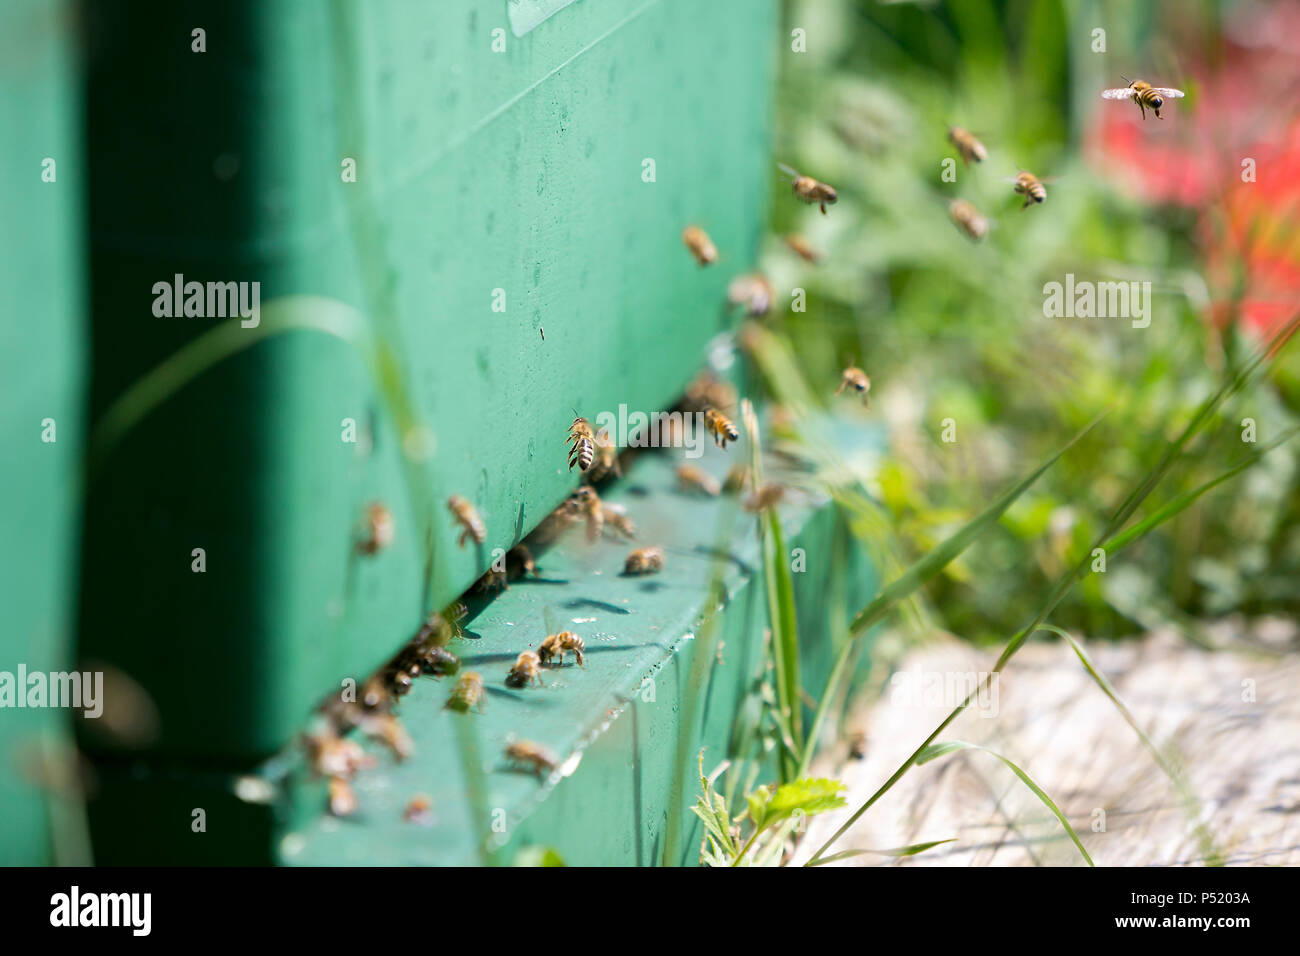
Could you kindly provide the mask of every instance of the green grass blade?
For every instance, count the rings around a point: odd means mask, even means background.
[[[916,760],[917,766],[926,763],[958,750],[978,750],[998,758],[1028,787],[1059,821],[1089,866],[1096,866],[1082,844],[1076,832],[1057,805],[1046,792],[1033,781],[1026,772],[1008,758],[997,752],[982,746],[962,741],[952,741],[927,747]]]
[[[864,855],[878,855],[897,858],[913,856],[937,846],[951,842],[956,842],[957,838],[948,839],[919,843],[901,847],[884,849],[855,849],[842,851],[820,859],[809,865],[816,866],[825,865],[838,860]]]

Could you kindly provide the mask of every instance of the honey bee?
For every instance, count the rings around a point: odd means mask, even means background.
[[[382,674],[375,674],[368,678],[362,686],[361,695],[363,706],[370,710],[376,710],[385,707],[392,702],[393,697],[391,687]]]
[[[733,442],[739,439],[739,432],[733,423],[714,408],[710,406],[704,410],[704,424],[714,439],[717,447],[725,449],[728,442]]]
[[[957,150],[967,165],[973,162],[982,162],[987,156],[987,152],[983,144],[970,132],[960,127],[948,127],[948,140]]]
[[[557,633],[549,635],[538,648],[537,655],[542,665],[549,665],[552,659],[558,657],[557,665],[562,667],[566,653],[570,651],[574,652],[579,667],[584,667],[584,661],[585,641],[574,632],[562,631]]]
[[[459,677],[445,706],[446,709],[452,709],[458,712],[465,713],[474,707],[482,713],[482,706],[484,691],[483,679],[479,673],[474,671],[467,671]]]
[[[767,484],[760,488],[747,499],[744,505],[747,511],[758,512],[773,508],[783,500],[785,493],[785,487],[775,484]]]
[[[602,509],[606,530],[613,530],[613,536],[617,541],[619,534],[630,540],[636,537],[636,526],[628,515],[624,506],[620,504],[602,503]]]
[[[834,188],[811,177],[803,175],[786,165],[778,163],[778,167],[791,179],[793,192],[804,203],[820,205],[821,212],[825,215],[827,205],[837,202],[837,192]]]
[[[715,262],[718,257],[718,250],[708,235],[699,226],[691,225],[683,229],[682,238],[684,243],[700,266],[706,266]]]
[[[463,547],[468,539],[472,539],[476,544],[481,545],[486,541],[486,529],[483,521],[474,507],[465,499],[457,495],[451,495],[447,501],[447,505],[456,523],[460,525],[462,529],[458,542],[459,546]]]
[[[809,243],[801,234],[788,234],[783,237],[785,244],[800,257],[811,264],[820,264],[823,258],[823,254]]]
[[[399,719],[391,713],[376,715],[367,715],[360,724],[361,731],[370,737],[379,741],[388,747],[399,761],[409,758],[414,752],[414,745],[412,740]]]
[[[458,658],[439,645],[428,645],[420,648],[415,658],[416,662],[422,673],[439,676],[456,674],[460,666]]]
[[[403,813],[404,819],[408,821],[427,825],[432,822],[432,800],[424,794],[417,794],[408,803]]]
[[[335,816],[342,817],[351,815],[357,810],[358,802],[354,792],[348,780],[341,777],[330,777],[328,787],[328,805],[330,813]]]
[[[1144,121],[1147,107],[1151,109],[1159,120],[1161,118],[1160,111],[1166,99],[1175,99],[1184,97],[1184,92],[1173,88],[1155,87],[1143,80],[1133,80],[1127,87],[1104,90],[1101,94],[1102,98],[1110,100],[1130,99],[1136,102],[1140,109]]]
[[[740,305],[745,306],[746,314],[751,317],[760,317],[766,315],[770,310],[773,294],[771,285],[763,275],[755,273],[742,275],[733,279],[728,288],[728,304],[733,307]]]
[[[717,496],[720,492],[721,488],[717,479],[698,468],[687,464],[678,465],[676,472],[679,489],[686,491],[698,491],[710,496]]]
[[[571,520],[586,519],[588,542],[598,541],[604,528],[605,512],[600,499],[595,490],[585,485],[575,490],[566,501],[567,512]]]
[[[593,462],[587,474],[588,481],[599,482],[612,473],[617,477],[622,477],[622,473],[618,458],[618,448],[616,444],[611,438],[606,428],[602,427],[594,433],[594,442],[595,450]]]
[[[1046,198],[1046,191],[1044,182],[1029,172],[1021,171],[1015,178],[1006,180],[1014,184],[1014,192],[1025,195],[1025,201],[1021,208],[1023,209],[1034,203],[1044,203]]]
[[[735,387],[728,382],[718,378],[713,372],[705,368],[686,387],[682,407],[690,411],[702,411],[710,406],[723,407],[732,407],[738,402],[738,396]]]
[[[579,467],[580,471],[585,472],[591,467],[595,452],[595,437],[590,424],[586,419],[579,416],[574,419],[569,429],[569,436],[565,444],[571,444],[568,453],[568,465],[570,472],[576,463]]]
[[[352,776],[360,769],[374,765],[375,759],[367,755],[357,741],[341,737],[330,730],[316,734],[308,735],[306,741],[310,765],[315,773],[321,776],[347,778]]]
[[[647,547],[632,551],[625,560],[624,575],[635,575],[655,573],[662,571],[664,564],[664,553],[661,547]]]
[[[357,548],[362,554],[373,555],[391,545],[395,537],[395,519],[391,511],[381,502],[370,503],[366,509],[362,532],[357,543]]]
[[[409,692],[413,685],[412,676],[408,668],[396,664],[385,671],[384,677],[394,696],[399,697],[403,696]]]
[[[542,685],[540,673],[540,659],[538,654],[532,651],[523,651],[518,656],[506,678],[506,684],[513,688],[522,688],[531,683]]]
[[[494,567],[490,567],[479,579],[476,583],[475,590],[485,593],[509,589],[508,576],[506,570],[498,570]]]
[[[554,754],[548,749],[531,741],[523,740],[516,740],[506,744],[505,755],[512,763],[531,765],[533,771],[539,778],[555,770],[558,762]]]
[[[835,393],[837,395],[850,387],[862,396],[865,404],[869,404],[870,379],[861,369],[850,366],[843,371],[842,380]]]
[[[965,199],[955,199],[949,206],[949,214],[952,221],[967,235],[976,241],[980,240],[987,234],[989,227],[989,220],[982,215],[974,205]]]
[[[722,491],[730,495],[738,495],[750,484],[751,476],[750,467],[738,464],[730,469],[723,483]]]

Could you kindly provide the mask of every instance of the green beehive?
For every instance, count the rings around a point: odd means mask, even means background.
[[[663,408],[679,394],[722,326],[726,279],[754,261],[771,169],[768,134],[777,4],[765,2],[338,2],[201,4],[169,2],[94,4],[88,96],[94,332],[92,471],[82,572],[81,651],[135,680],[156,707],[158,734],[134,739],[85,738],[100,753],[133,748],[159,761],[238,768],[289,742],[314,704],[347,677],[362,677],[409,637],[429,610],[447,604],[561,500],[577,481],[564,465],[564,434],[574,412]],[[166,315],[177,275],[183,283],[245,283],[261,304],[257,320],[218,317],[205,297],[200,315]],[[393,545],[371,557],[356,550],[357,525],[370,502],[383,502],[396,517]],[[460,548],[444,501],[453,493],[471,500],[488,524],[484,546]],[[687,223],[705,227],[723,254],[718,267],[697,268],[680,241]]]
[[[12,700],[0,694],[0,863],[34,864],[79,858],[67,843],[52,844],[49,784],[59,779],[66,711],[25,707],[27,687],[17,685],[20,666],[29,674],[66,670],[74,608],[76,523],[81,460],[83,336],[80,220],[84,187],[80,153],[79,96],[75,66],[76,25],[67,4],[17,0],[0,6],[0,127],[6,131],[6,145],[0,152],[0,214],[11,240],[0,260],[0,295],[6,314],[0,325],[0,379],[5,394],[0,430],[4,459],[0,538],[5,544],[0,571],[5,587],[4,625],[0,629],[0,681],[11,680]]]

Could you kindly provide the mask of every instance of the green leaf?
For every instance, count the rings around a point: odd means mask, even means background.
[[[793,782],[782,785],[773,792],[767,787],[761,787],[749,796],[749,808],[750,816],[759,831],[799,814],[810,816],[847,805],[841,793],[847,787],[842,782],[821,778],[804,778]]]
[[[958,750],[972,749],[990,754],[1003,762],[1039,799],[1059,821],[1089,866],[1096,866],[1080,841],[1076,832],[1054,801],[1030,778],[1028,774],[1013,762],[1001,754],[982,746],[962,741],[950,741],[929,746],[924,749],[915,761],[918,766]]]
[[[523,847],[517,853],[512,865],[516,867],[566,867],[565,863],[557,851],[549,847]]]

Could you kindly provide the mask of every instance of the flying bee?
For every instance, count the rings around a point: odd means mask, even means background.
[[[647,547],[632,551],[625,559],[624,575],[635,575],[655,573],[662,571],[664,564],[664,553],[661,547]]]
[[[391,511],[381,502],[373,502],[366,509],[362,530],[357,542],[357,549],[367,555],[373,555],[391,545],[395,537],[395,519]]]
[[[424,794],[417,794],[408,803],[403,814],[405,820],[426,825],[432,823],[432,800]]]
[[[506,679],[507,686],[514,688],[521,688],[533,683],[538,685],[542,684],[540,673],[540,659],[538,653],[531,651],[524,651],[519,654]]]
[[[694,466],[683,464],[678,466],[676,473],[679,488],[684,491],[694,491],[701,492],[709,496],[717,496],[721,489],[719,482],[714,477]]]
[[[957,150],[967,165],[973,162],[982,162],[987,156],[987,152],[983,144],[971,133],[962,127],[949,127],[947,137],[949,141]]]
[[[595,431],[593,439],[595,448],[593,462],[587,474],[588,482],[599,482],[611,473],[618,477],[623,477],[618,457],[618,446],[611,438],[607,429],[603,427]]]
[[[717,377],[712,371],[705,369],[696,375],[686,387],[682,404],[685,409],[691,411],[702,411],[709,406],[732,407],[738,402],[738,394],[732,384]]]
[[[516,740],[506,744],[505,755],[513,764],[520,764],[531,765],[532,770],[539,778],[555,770],[558,762],[556,756],[548,749],[531,741],[523,740]]]
[[[819,205],[823,215],[827,213],[826,206],[837,202],[837,191],[831,186],[808,176],[804,176],[787,165],[778,163],[778,166],[784,174],[790,177],[794,194],[802,201],[806,203]]]
[[[851,366],[843,370],[841,383],[834,394],[838,395],[847,388],[851,388],[863,397],[864,404],[869,404],[869,392],[871,385],[869,377],[859,368]]]
[[[682,240],[700,266],[707,266],[715,262],[718,257],[717,248],[704,230],[693,224],[683,229]]]
[[[595,436],[590,424],[586,419],[578,416],[573,421],[569,428],[569,436],[565,443],[571,445],[568,451],[568,465],[570,472],[576,463],[579,467],[580,471],[585,472],[591,467],[595,452]]]
[[[775,484],[767,484],[755,491],[743,504],[747,511],[758,512],[776,507],[784,498],[785,490],[783,486]]]
[[[949,215],[954,224],[968,236],[976,241],[980,240],[987,234],[989,227],[989,220],[981,214],[973,204],[964,199],[955,199],[949,206]]]
[[[1102,98],[1110,100],[1132,99],[1139,107],[1144,121],[1147,108],[1151,109],[1159,120],[1161,118],[1160,111],[1166,99],[1177,99],[1185,96],[1183,91],[1172,88],[1156,87],[1142,80],[1133,80],[1127,87],[1104,90],[1101,94]]]
[[[716,446],[725,450],[727,443],[737,441],[740,437],[739,432],[733,422],[724,416],[714,408],[710,406],[704,410],[704,422],[707,429],[714,439]]]
[[[474,671],[467,671],[459,677],[450,695],[445,707],[463,713],[475,708],[482,712],[482,706],[484,691],[483,679],[479,673]]]
[[[773,297],[772,287],[766,278],[758,273],[740,275],[732,280],[728,287],[728,304],[732,307],[743,305],[749,317],[760,317],[766,315],[770,310]]]
[[[1025,201],[1021,208],[1023,209],[1034,203],[1044,203],[1047,195],[1044,183],[1052,180],[1041,180],[1030,172],[1020,171],[1016,177],[1005,180],[1013,184],[1015,193],[1025,195]]]
[[[823,258],[823,254],[809,243],[801,234],[787,234],[783,238],[786,245],[805,261],[815,265],[820,263]]]
[[[722,489],[724,493],[731,495],[738,495],[751,483],[751,472],[749,466],[737,465],[730,469],[723,483]]]
[[[447,506],[455,521],[462,529],[458,542],[459,546],[463,547],[468,539],[472,539],[476,544],[481,545],[486,541],[486,530],[483,520],[470,502],[462,497],[452,494],[447,501]]]
[[[584,660],[585,642],[579,635],[569,630],[548,635],[538,648],[537,655],[542,665],[549,665],[552,659],[558,657],[557,666],[563,666],[565,656],[567,652],[572,651],[575,655],[579,667],[584,667]]]

